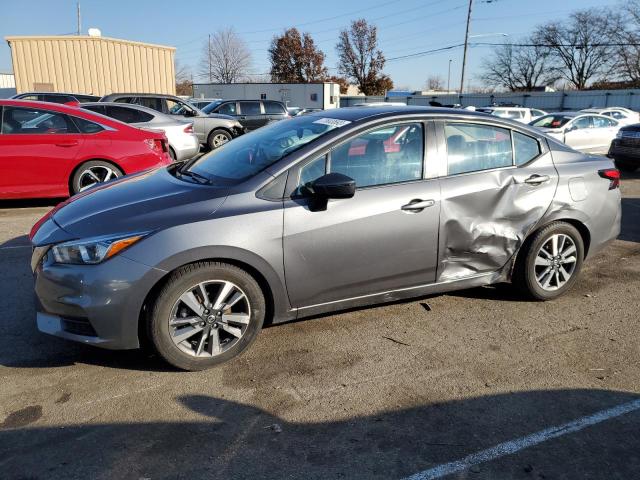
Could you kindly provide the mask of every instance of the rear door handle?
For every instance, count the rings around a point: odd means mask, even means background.
[[[524,183],[536,186],[549,181],[550,177],[547,175],[542,175],[534,174],[524,180]]]
[[[77,146],[79,142],[77,141],[63,141],[55,143],[56,146],[63,147],[68,147]]]
[[[435,200],[429,199],[430,200],[413,199],[407,204],[402,206],[400,210],[406,211],[411,213],[414,212],[418,212],[423,210],[434,205],[435,205]]]

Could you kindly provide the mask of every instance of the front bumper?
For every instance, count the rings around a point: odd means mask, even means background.
[[[34,262],[35,291],[37,299],[37,328],[44,333],[83,343],[111,349],[131,349],[139,347],[138,328],[139,317],[145,298],[153,286],[163,277],[166,272],[139,263],[120,255],[114,257],[99,265],[66,265],[52,263],[51,253],[47,252],[42,260]]]

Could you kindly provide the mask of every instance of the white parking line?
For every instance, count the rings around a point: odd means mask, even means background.
[[[457,461],[446,463],[418,473],[406,478],[405,480],[425,480],[436,479],[465,470],[475,465],[493,460],[504,456],[513,454],[524,449],[567,434],[579,431],[585,428],[602,422],[640,409],[640,399],[616,406],[556,427],[552,427],[524,437],[499,444],[491,448],[474,453]]]

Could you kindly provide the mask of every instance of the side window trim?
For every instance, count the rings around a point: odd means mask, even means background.
[[[541,142],[539,138],[530,135],[516,130],[511,130],[512,146],[512,155],[515,168],[520,168],[528,166],[535,162],[540,158],[546,153]],[[515,155],[516,152],[515,147],[514,132],[519,134],[535,140],[538,146],[538,155],[537,155],[521,165],[517,165]]]

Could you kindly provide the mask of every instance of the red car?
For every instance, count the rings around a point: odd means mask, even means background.
[[[76,107],[42,102],[18,100],[0,100],[0,199],[47,197],[65,197],[82,191],[96,184],[131,173],[172,163],[168,153],[167,140],[163,133],[138,129],[104,116]]]

